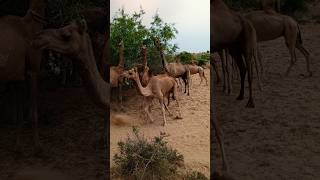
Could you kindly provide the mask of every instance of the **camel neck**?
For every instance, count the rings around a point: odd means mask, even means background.
[[[78,58],[80,59],[81,65],[81,69],[85,72],[81,73],[81,74],[85,82],[87,89],[89,92],[93,97],[93,99],[96,103],[104,108],[108,107],[110,102],[109,91],[110,93],[110,85],[106,82],[104,80],[101,76],[96,65],[95,59],[92,48],[91,43],[91,41],[88,35],[86,34],[88,43],[87,41],[88,48],[87,46],[87,51],[82,53],[83,54],[79,54]]]
[[[147,88],[144,88],[141,83],[140,80],[139,76],[138,75],[135,79],[134,77],[135,82],[136,82],[138,87],[141,94],[142,95],[146,97],[151,95],[151,91]],[[148,85],[147,86],[148,88]]]
[[[125,48],[121,47],[119,49],[119,62],[118,67],[123,68],[124,68],[124,49]]]
[[[168,65],[164,55],[163,50],[160,51],[160,55],[162,62],[162,64],[166,72],[169,72],[167,65]]]

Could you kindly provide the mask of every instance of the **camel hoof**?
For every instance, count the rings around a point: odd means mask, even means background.
[[[245,96],[239,95],[236,100],[243,100],[245,98],[243,97]]]
[[[176,116],[175,119],[184,119],[180,116]]]
[[[255,104],[254,104],[253,100],[249,100],[246,106],[248,108],[255,108]]]

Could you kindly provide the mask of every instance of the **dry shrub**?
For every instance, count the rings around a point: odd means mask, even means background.
[[[139,134],[139,130],[137,128],[133,127],[134,138],[130,138],[129,136],[125,142],[119,142],[118,144],[120,152],[117,154],[115,154],[113,159],[115,163],[115,167],[113,169],[113,178],[130,179],[142,179],[151,180],[155,179],[159,180],[170,179],[176,179],[178,176],[178,168],[183,166],[184,160],[183,156],[174,149],[167,146],[167,142],[163,139],[168,136],[164,133],[160,133],[160,136],[154,137],[151,141],[146,139],[145,137]]]

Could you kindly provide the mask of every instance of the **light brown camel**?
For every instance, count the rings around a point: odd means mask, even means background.
[[[240,93],[237,99],[242,100],[244,96],[244,83],[247,70],[248,72],[249,96],[249,100],[246,107],[254,107],[253,93],[252,88],[252,58],[255,58],[255,53],[257,45],[256,33],[254,28],[249,21],[240,15],[230,10],[222,0],[210,0],[210,17],[211,41],[210,46],[211,53],[217,52],[222,50],[227,49],[239,67],[241,79],[241,88]],[[215,130],[217,137],[221,137],[222,132],[217,124],[217,120],[212,113],[211,125]],[[225,155],[222,138],[218,138],[217,138],[221,148],[220,148],[222,153],[224,157]],[[227,160],[223,157],[223,169],[226,173],[228,171]],[[214,98],[215,94],[211,94],[211,97]],[[213,73],[213,69],[211,69],[212,75]],[[212,85],[215,83],[211,83]]]
[[[183,82],[184,80],[185,88],[185,92],[183,92],[188,94],[186,95],[190,95],[189,90],[190,72],[187,65],[184,65],[179,62],[168,63],[165,58],[162,45],[159,39],[156,39],[154,43],[156,47],[160,53],[160,56],[162,61],[162,65],[166,73],[171,76],[175,78],[182,78]]]
[[[121,110],[123,110],[122,97],[122,89],[123,79],[121,75],[124,71],[124,44],[122,39],[118,45],[119,53],[119,61],[118,66],[114,66],[110,67],[110,82],[111,88],[115,88],[118,89],[118,99],[120,102],[120,106]]]
[[[189,64],[188,67],[190,71],[190,75],[193,75],[198,73],[200,78],[200,84],[198,85],[201,85],[203,80],[204,78],[206,82],[206,86],[207,84],[208,86],[207,79],[205,76],[204,69],[202,67],[195,64]],[[190,85],[191,83],[191,76],[190,78]]]
[[[304,56],[306,60],[306,67],[308,76],[312,76],[312,73],[310,69],[310,55],[303,45],[302,33],[300,29],[299,25],[294,19],[289,16],[284,15],[276,13],[272,14],[267,13],[264,11],[254,11],[245,15],[246,19],[251,21],[256,30],[258,42],[267,41],[276,39],[280,37],[284,37],[286,45],[290,53],[291,58],[289,67],[288,67],[286,72],[286,76],[290,74],[291,69],[297,60],[296,53],[295,49],[297,48]],[[261,55],[259,52],[259,60],[261,67],[261,73],[263,72],[261,60]]]
[[[48,29],[41,32],[33,42],[34,46],[41,49],[48,49],[57,52],[61,54],[66,55],[75,60],[80,66],[82,72],[81,75],[85,83],[87,91],[92,97],[95,103],[104,109],[109,108],[110,100],[110,84],[105,81],[100,74],[97,67],[92,47],[91,39],[87,33],[87,24],[83,21],[77,21],[59,29]],[[109,38],[106,40],[109,41]]]
[[[1,39],[0,48],[0,81],[5,82],[13,82],[16,84],[20,84],[27,80],[28,84],[28,90],[30,98],[30,104],[28,104],[29,112],[32,120],[33,132],[33,139],[36,150],[40,150],[40,144],[38,130],[38,112],[37,108],[38,80],[38,74],[40,70],[41,52],[30,46],[30,41],[34,38],[35,34],[42,30],[44,21],[43,17],[45,9],[45,3],[41,0],[31,0],[29,4],[29,9],[24,17],[13,16],[9,15],[0,17],[0,41]],[[20,150],[20,133],[23,122],[23,95],[22,88],[17,85],[15,90],[16,118],[15,118],[17,126],[16,141],[15,150]],[[23,83],[21,87],[25,86]]]
[[[146,114],[149,120],[152,122],[154,121],[150,113],[150,107],[152,103],[153,99],[158,99],[162,110],[163,118],[163,126],[167,125],[166,124],[166,119],[165,110],[167,110],[170,116],[171,115],[172,115],[170,111],[168,109],[164,102],[165,97],[168,97],[168,94],[172,93],[173,95],[173,99],[175,99],[178,107],[178,116],[175,118],[181,119],[182,117],[181,115],[179,103],[177,95],[177,84],[176,79],[166,74],[162,74],[154,76],[151,77],[146,87],[143,87],[140,81],[139,75],[137,69],[138,68],[132,68],[134,69],[128,71],[123,74],[126,78],[131,79],[135,81],[138,87],[141,94],[145,97],[144,108]]]

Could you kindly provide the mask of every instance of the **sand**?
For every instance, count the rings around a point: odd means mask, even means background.
[[[152,115],[155,121],[153,124],[145,124],[140,117],[141,111],[139,111],[139,107],[142,97],[138,95],[134,95],[136,90],[131,90],[130,98],[124,103],[125,113],[111,112],[111,123],[110,158],[112,158],[118,152],[117,141],[124,140],[130,135],[132,135],[132,126],[138,126],[141,132],[145,137],[150,138],[157,136],[162,132],[165,132],[170,135],[167,139],[169,145],[177,150],[184,155],[186,167],[190,169],[196,170],[201,172],[208,176],[210,172],[209,168],[210,160],[210,132],[209,128],[210,108],[210,86],[205,86],[205,81],[199,86],[200,79],[198,73],[192,77],[193,81],[192,87],[190,91],[190,97],[180,92],[179,95],[181,111],[183,118],[178,120],[168,116],[167,113],[167,126],[165,127],[161,126],[163,121],[160,107],[158,101],[155,101],[152,110]],[[176,103],[172,101],[169,107],[174,115],[177,115]],[[209,82],[209,68],[205,72]],[[115,164],[111,161],[111,167]]]
[[[318,179],[320,176],[320,123],[319,119],[320,115],[320,74],[318,70],[320,67],[319,54],[320,56],[320,24],[307,24],[301,26],[304,40],[304,45],[313,55],[311,66],[313,73],[312,78],[306,78],[299,75],[306,74],[306,66],[305,60],[300,52],[297,52],[298,58],[297,64],[293,68],[288,78],[283,76],[289,64],[289,53],[282,38],[272,41],[260,43],[260,47],[263,55],[263,61],[267,70],[264,83],[264,91],[259,91],[256,85],[254,90],[256,108],[252,109],[245,108],[248,98],[248,90],[246,87],[245,98],[242,102],[235,100],[240,90],[240,84],[237,80],[234,84],[234,89],[231,95],[227,96],[222,93],[222,85],[218,85],[217,90],[217,96],[218,118],[224,132],[225,144],[225,148],[231,172],[237,180],[264,179]]]

